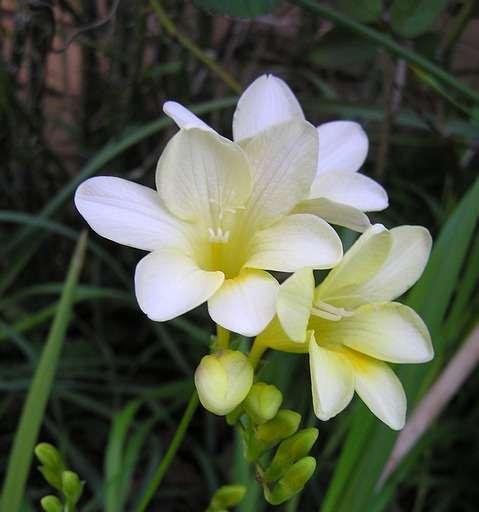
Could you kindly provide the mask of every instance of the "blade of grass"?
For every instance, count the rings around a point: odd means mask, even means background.
[[[87,239],[87,234],[83,232],[78,241],[69,268],[61,298],[59,307],[51,328],[37,368],[34,375],[15,436],[13,446],[7,468],[6,477],[2,493],[2,510],[14,512],[19,509],[24,492],[25,485],[33,455],[33,451],[37,438],[55,374],[56,368],[71,315],[73,299],[73,293],[81,270],[84,257]]]

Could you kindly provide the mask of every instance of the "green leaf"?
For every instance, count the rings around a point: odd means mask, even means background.
[[[281,0],[194,0],[195,5],[209,12],[216,14],[241,17],[253,17],[269,13],[275,9],[280,4]]]
[[[381,15],[382,7],[382,0],[340,0],[339,4],[342,11],[361,22],[367,23],[377,21]]]
[[[59,306],[42,353],[39,363],[32,381],[17,430],[8,464],[6,477],[2,493],[1,510],[15,511],[19,509],[24,494],[25,484],[32,460],[34,448],[50,392],[64,339],[71,315],[75,287],[78,280],[84,257],[87,239],[86,232],[80,236],[73,255],[61,297]]]
[[[391,8],[391,24],[394,30],[400,35],[404,37],[415,37],[427,31],[431,27],[446,5],[448,0],[395,0]]]

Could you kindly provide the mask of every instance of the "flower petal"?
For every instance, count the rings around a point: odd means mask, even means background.
[[[165,321],[176,317],[198,306],[210,298],[221,286],[224,281],[224,274],[220,272],[211,272],[200,269],[192,259],[178,251],[169,250],[163,251],[159,250],[151,253],[138,262],[135,273],[135,293],[141,309],[152,320]]]
[[[315,302],[320,301],[326,302],[336,306],[351,308],[369,302],[368,297],[363,296],[361,286],[376,274],[387,259],[392,243],[392,237],[389,231],[382,225],[376,224],[363,233],[347,252],[342,260],[326,277],[316,290],[315,297]]]
[[[359,124],[349,121],[335,121],[322,124],[317,127],[319,138],[319,154],[317,172],[320,174],[335,171],[355,172],[362,166],[366,158],[368,150],[368,139],[366,134]]]
[[[324,421],[334,417],[346,407],[352,399],[354,391],[354,381],[352,367],[348,359],[342,353],[330,350],[322,347],[317,344],[313,336],[309,344],[309,353],[313,406],[315,414],[318,418]]]
[[[363,211],[378,211],[387,208],[388,204],[388,197],[386,192],[381,185],[370,178],[359,173],[354,173],[343,171],[340,172],[328,173],[317,175],[312,185],[310,198],[323,197],[335,202],[353,207]]]
[[[431,235],[426,228],[419,226],[400,226],[389,231],[392,241],[392,246],[385,261],[371,278],[363,283],[359,292],[364,296],[368,298],[369,302],[390,301],[400,296],[410,288],[421,276],[429,258],[432,244]]]
[[[344,204],[338,203],[329,199],[320,197],[322,198],[309,199],[301,202],[294,208],[294,213],[309,213],[320,217],[331,224],[343,226],[358,232],[363,232],[371,226],[369,219],[361,210]]]
[[[214,132],[214,130],[197,116],[192,112],[182,105],[176,102],[172,101],[168,101],[164,103],[163,108],[164,113],[170,117],[176,123],[179,128],[199,128],[210,131]]]
[[[275,350],[293,353],[308,353],[308,343],[311,330],[307,335],[304,343],[295,342],[290,339],[282,327],[276,315],[265,329],[257,336],[257,342]]]
[[[256,233],[253,240],[249,258],[245,264],[245,267],[276,271],[293,272],[304,267],[311,267],[317,269],[331,268],[340,261],[342,254],[342,244],[336,232],[323,220],[312,215],[304,214],[294,214],[285,217],[268,228]]]
[[[247,159],[239,146],[213,132],[197,128],[181,129],[169,142],[158,162],[156,177],[158,191],[170,211],[184,220],[200,222],[207,229],[217,229],[225,213],[242,207],[250,194],[251,186],[250,172]]]
[[[395,373],[387,364],[356,352],[350,351],[352,357],[348,357],[353,365],[354,370],[355,390],[366,405],[378,418],[394,430],[398,430],[402,429],[405,423],[407,404],[406,396],[402,385]]]
[[[318,140],[314,127],[305,121],[294,121],[274,126],[241,144],[250,162],[253,175],[252,194],[246,206],[245,214],[251,223],[265,227],[292,210],[297,203],[307,197],[315,174]]]
[[[311,310],[313,302],[315,284],[313,272],[311,268],[305,268],[296,272],[285,281],[280,286],[277,298],[276,309],[278,317],[282,327],[292,341],[300,343],[304,343],[306,339],[308,322],[311,314]]]
[[[187,227],[185,223],[171,215],[162,205],[157,192],[149,188],[123,179],[114,177],[99,176],[88,179],[77,188],[74,199],[76,207],[94,231],[106,238],[121,244],[149,251],[163,247],[181,247],[186,251],[188,245],[186,241],[185,234]]]
[[[430,361],[433,357],[433,349],[430,336],[427,327],[418,315],[410,308],[399,303],[383,303],[362,306],[355,310],[353,315],[349,317],[344,317],[338,322],[321,321],[321,342],[328,343],[339,342],[355,350],[380,360],[396,363],[418,363]]]
[[[239,100],[233,118],[233,139],[236,141],[255,136],[262,131],[274,125],[295,119],[304,120],[304,115],[300,105],[294,94],[284,81],[272,75],[263,75],[258,78],[244,91]]]
[[[274,316],[277,292],[279,285],[275,278],[266,272],[259,270],[244,269],[237,277],[225,280],[224,284],[208,301],[208,307],[211,318],[218,324],[234,332],[247,336],[255,336],[264,329]]]

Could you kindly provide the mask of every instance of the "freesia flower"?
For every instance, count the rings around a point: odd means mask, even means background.
[[[357,172],[365,161],[368,150],[368,139],[360,125],[350,121],[334,121],[322,124],[317,127],[318,145],[316,172],[308,195],[296,208],[296,212],[315,214],[333,224],[341,225],[361,232],[371,226],[365,212],[384,210],[388,205],[388,198],[384,189],[375,181]],[[272,75],[261,75],[244,92],[239,99],[233,119],[233,140],[241,144],[273,126],[293,120],[303,121],[305,117],[300,104],[291,90],[284,81]],[[180,104],[171,101],[164,104],[164,111],[181,127],[197,127],[208,130],[213,130],[194,114]]]
[[[401,429],[405,423],[406,398],[402,385],[391,368],[385,363],[420,363],[432,360],[433,350],[428,330],[421,318],[410,308],[392,300],[401,295],[419,279],[428,260],[431,244],[431,238],[427,229],[417,226],[402,226],[389,231],[381,225],[374,225],[363,234],[345,255],[341,263],[330,272],[316,289],[312,269],[303,269],[295,273],[281,285],[277,301],[277,316],[259,337],[258,342],[275,349],[309,354],[314,412],[319,419],[326,420],[340,413],[351,400],[355,391],[375,415],[393,429]]]
[[[230,330],[249,336],[259,333],[274,317],[276,296],[279,284],[266,270],[292,272],[302,267],[331,268],[342,258],[342,247],[339,237],[325,221],[311,214],[292,213],[295,206],[307,196],[315,175],[318,141],[315,128],[304,120],[293,120],[269,128],[256,137],[239,145],[222,137],[213,131],[195,127],[182,128],[169,142],[159,160],[156,173],[157,191],[119,178],[109,177],[94,177],[81,184],[75,195],[75,204],[80,213],[97,233],[119,243],[151,252],[137,264],[135,275],[135,292],[140,307],[152,320],[162,321],[172,319],[207,301],[210,315],[216,323]]]

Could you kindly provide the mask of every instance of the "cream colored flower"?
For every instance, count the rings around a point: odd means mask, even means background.
[[[316,214],[330,223],[348,227],[357,231],[363,231],[371,225],[364,212],[384,210],[388,205],[388,198],[384,189],[375,181],[357,172],[365,161],[368,150],[368,139],[360,125],[350,121],[335,121],[322,124],[317,127],[318,148],[315,178],[311,185],[307,198],[296,206],[296,212]],[[298,100],[284,81],[272,75],[261,75],[244,92],[239,99],[233,119],[233,140],[241,144],[255,137],[263,131],[277,125],[295,120],[303,121],[305,117]],[[181,127],[197,127],[208,130],[212,130],[208,125],[180,104],[171,101],[164,104],[164,111]]]
[[[78,210],[97,233],[116,242],[151,252],[138,263],[135,274],[135,291],[140,308],[153,320],[164,321],[181,315],[207,301],[210,315],[216,323],[230,330],[249,336],[255,335],[267,325],[274,315],[278,281],[265,270],[291,272],[303,267],[329,268],[338,263],[342,256],[342,247],[339,237],[325,221],[311,214],[292,213],[294,207],[307,196],[314,180],[318,142],[315,128],[303,120],[295,120],[272,127],[240,145],[223,138],[213,131],[195,127],[181,129],[167,145],[158,163],[156,175],[157,191],[119,178],[99,177],[89,179],[76,190],[75,203]]]
[[[420,226],[402,226],[389,231],[381,225],[374,225],[363,234],[345,255],[341,263],[333,269],[316,289],[312,269],[302,269],[285,281],[281,286],[277,301],[277,316],[257,340],[271,348],[294,352],[309,352],[314,411],[319,419],[326,420],[341,412],[349,403],[355,391],[377,417],[394,429],[401,429],[405,423],[406,397],[400,381],[386,363],[419,363],[429,361],[434,355],[428,330],[421,318],[410,308],[392,300],[401,295],[419,279],[428,260],[431,244],[429,232]]]

